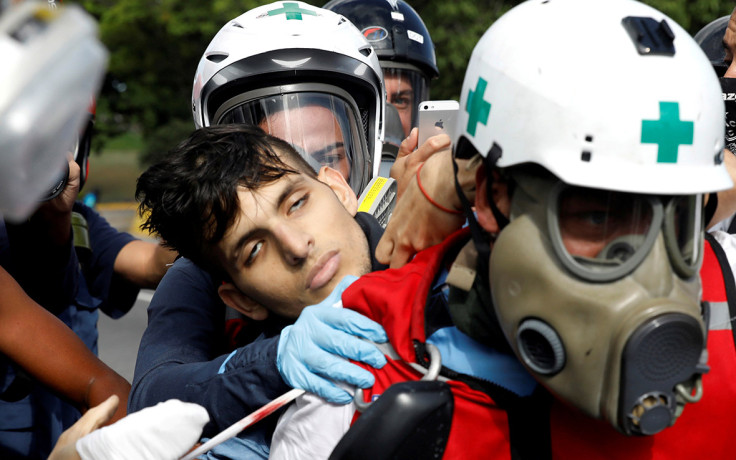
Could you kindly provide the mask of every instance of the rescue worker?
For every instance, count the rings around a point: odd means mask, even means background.
[[[3,90],[0,99],[0,142],[4,164],[0,186],[0,210],[5,220],[19,222],[28,217],[66,165],[64,148],[72,144],[84,122],[85,109],[100,83],[104,72],[107,52],[97,39],[94,21],[76,7],[48,14],[46,6],[28,2],[11,7],[0,16],[0,48],[6,60],[0,74]],[[67,326],[32,300],[4,268],[0,272],[2,283],[2,346],[0,350],[6,359],[13,362],[17,373],[22,372],[34,379],[33,387],[42,387],[72,403],[80,411],[85,411],[113,395],[125,403],[130,388],[129,383],[94,356]],[[23,428],[13,433],[6,432],[0,455],[6,458],[46,458],[61,431],[59,423],[33,425],[35,420],[29,415],[18,424],[15,412],[7,410],[7,404],[1,417],[4,427]],[[65,277],[55,271],[59,268],[64,270],[75,261],[68,232],[64,248],[48,265],[37,269],[53,277],[45,280],[47,289],[69,302],[74,297],[77,278],[73,276]],[[12,385],[13,375],[4,368],[2,394],[4,399],[20,399],[28,395]],[[110,412],[113,422],[125,414],[124,403]],[[70,174],[70,180],[78,182],[79,171],[77,167]],[[50,80],[38,76],[50,73],[60,77]],[[22,28],[29,23],[39,24],[38,28]],[[37,410],[39,419],[44,417],[43,410]],[[23,40],[18,39],[21,29]],[[75,268],[67,273],[77,273]]]
[[[475,48],[465,75],[454,149],[457,190],[448,155],[435,155],[420,169],[410,189],[453,224],[463,212],[471,227],[420,253],[402,269],[366,274],[342,292],[342,304],[383,323],[392,345],[385,368],[373,371],[377,384],[356,398],[358,408],[378,399],[359,417],[350,406],[330,406],[307,394],[284,414],[273,437],[273,458],[299,458],[307,450],[312,458],[384,458],[396,455],[453,458],[624,458],[628,459],[725,458],[730,455],[729,435],[735,427],[730,411],[736,401],[736,352],[722,292],[702,292],[698,274],[703,258],[703,195],[734,186],[723,163],[723,110],[718,83],[699,47],[682,28],[658,11],[635,1],[531,0],[512,9],[489,28]],[[388,422],[406,416],[408,409],[397,403],[420,392],[410,391],[383,404],[392,384],[424,378],[437,379],[435,393],[451,392],[430,414],[437,423],[412,428]],[[605,95],[598,94],[602,65],[613,82]],[[310,440],[317,438],[321,451],[310,450]],[[464,196],[473,191],[475,213]],[[340,421],[355,420],[330,433]],[[575,59],[578,52],[588,57],[585,62]],[[441,290],[449,284],[447,302]],[[581,42],[580,35],[598,38]]]
[[[325,149],[311,147],[296,132],[311,134],[319,125],[300,126],[299,108],[332,108],[346,152],[352,152],[348,182],[354,194],[376,173],[381,149],[381,121],[385,99],[378,58],[357,29],[340,15],[302,3],[277,2],[250,10],[224,26],[207,48],[195,77],[193,94],[195,125],[206,127],[226,122],[244,123],[248,121],[271,129],[264,120],[278,120],[282,115],[293,121],[291,133],[274,132],[304,154]],[[129,409],[135,411],[172,398],[198,403],[207,408],[212,420],[205,430],[205,437],[213,435],[289,389],[276,366],[276,354],[279,337],[268,329],[269,339],[252,342],[264,331],[257,322],[243,320],[227,309],[217,294],[222,275],[210,273],[183,256],[169,270],[158,287],[149,307],[149,321],[139,349]],[[312,389],[344,404],[350,401],[349,395],[321,377],[346,378],[328,363],[342,363],[342,358],[325,355],[318,357],[324,363],[322,375]],[[257,446],[267,445],[268,422],[253,429]],[[325,148],[336,145],[336,135],[317,139]],[[333,326],[316,324],[312,326],[315,335],[328,333]],[[344,348],[350,349],[350,339],[346,334]],[[361,374],[362,370],[355,365],[352,372]],[[314,164],[310,155],[304,155],[306,161]]]
[[[439,76],[434,47],[430,34],[418,13],[406,2],[402,0],[391,2],[383,0],[332,0],[324,5],[323,8],[345,16],[362,32],[377,54],[382,69],[386,91],[387,102],[397,109],[401,122],[404,137],[408,136],[412,128],[418,125],[417,117],[418,107],[421,102],[429,99],[431,81]]]
[[[202,407],[176,402],[149,411],[116,427],[113,433],[108,426],[82,441],[78,452],[76,441],[90,431],[119,419],[125,414],[125,405],[130,387],[129,383],[99,360],[72,331],[50,312],[30,299],[5,269],[0,269],[0,327],[0,352],[33,380],[35,403],[50,402],[51,393],[44,400],[42,386],[87,414],[64,435],[52,452],[49,440],[58,437],[60,419],[46,427],[37,419],[57,407],[37,405],[31,419],[25,418],[13,439],[4,432],[3,441],[10,439],[14,442],[0,447],[1,458],[50,458],[60,460],[120,458],[121,447],[135,446],[126,458],[179,458],[196,440],[208,416]],[[98,87],[104,72],[107,52],[95,37],[96,25],[92,19],[76,7],[53,8],[49,12],[45,3],[26,2],[7,6],[0,2],[0,44],[6,64],[0,71],[0,81],[4,90],[0,95],[0,143],[6,168],[0,170],[0,210],[7,221],[20,222],[30,214],[66,168],[64,155],[84,125],[85,108]],[[68,257],[49,258],[48,263],[58,263],[67,275],[77,274],[75,253],[72,247],[68,220],[65,225],[56,227],[59,233],[44,237],[63,239]],[[60,296],[56,301],[69,302],[77,286],[76,277],[53,274],[45,280],[48,289]],[[77,188],[80,180],[79,164],[71,160],[61,193]],[[12,406],[2,406],[3,427],[19,420]],[[2,397],[24,396],[18,389],[24,385],[12,384],[3,388]],[[36,260],[39,273],[53,273]],[[66,270],[65,264],[70,259],[75,270]],[[48,74],[59,76],[50,80],[38,76]],[[16,122],[25,118],[28,124]],[[9,375],[3,375],[5,384]]]

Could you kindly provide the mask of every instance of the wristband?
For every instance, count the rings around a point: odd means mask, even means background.
[[[417,170],[416,175],[417,183],[419,188],[426,199],[433,205],[437,208],[445,212],[458,215],[462,214],[462,211],[454,210],[455,209],[450,209],[441,205],[431,198],[422,185],[420,178],[420,173],[425,163],[422,163]]]

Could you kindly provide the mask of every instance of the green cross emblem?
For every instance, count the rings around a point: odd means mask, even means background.
[[[483,97],[487,84],[487,83],[484,79],[479,77],[475,90],[469,90],[468,97],[466,104],[466,111],[469,115],[468,123],[466,130],[471,136],[475,136],[477,125],[479,123],[486,125],[488,120],[491,108],[491,104],[483,99]]]
[[[268,16],[273,16],[281,14],[285,14],[287,20],[295,19],[296,20],[302,20],[302,14],[312,15],[316,16],[317,14],[315,11],[307,9],[303,9],[299,7],[297,3],[288,2],[284,2],[283,7],[279,9],[271,10],[267,12]]]
[[[642,120],[642,126],[641,143],[651,143],[658,144],[658,152],[657,163],[677,163],[678,151],[680,145],[692,145],[694,136],[694,122],[680,120],[679,107],[679,103],[675,102],[659,102],[660,116],[659,120]]]

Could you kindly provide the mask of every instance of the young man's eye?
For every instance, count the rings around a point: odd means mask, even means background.
[[[391,99],[389,102],[393,105],[398,109],[403,109],[407,108],[410,104],[411,102],[409,98],[407,97],[396,97]]]
[[[259,253],[262,247],[263,243],[264,242],[260,241],[256,243],[255,243],[250,251],[247,258],[246,259],[245,263],[247,264],[251,264]]]
[[[300,209],[307,201],[309,197],[308,193],[297,200],[291,205],[289,209],[289,213],[295,212],[296,211]]]

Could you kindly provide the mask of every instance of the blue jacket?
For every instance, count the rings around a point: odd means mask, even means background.
[[[78,202],[73,209],[86,217],[92,249],[91,256],[82,269],[70,239],[65,247],[52,248],[26,224],[6,226],[0,219],[0,263],[18,282],[30,297],[53,313],[75,332],[93,352],[97,351],[97,328],[98,308],[115,317],[120,316],[131,308],[137,296],[138,288],[115,279],[113,272],[114,261],[122,247],[134,239],[131,235],[119,232],[94,210]],[[0,354],[0,458],[47,458],[61,433],[80,417],[79,411],[28,377],[4,356]]]

